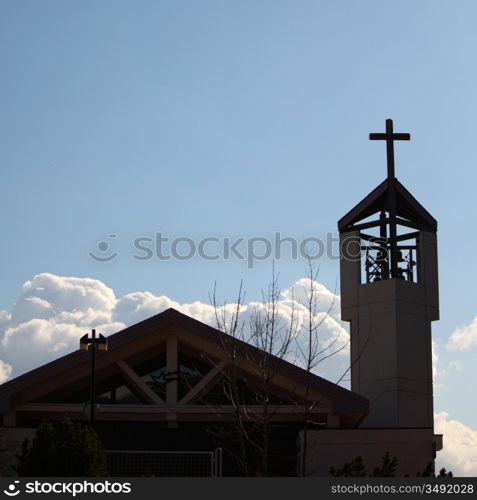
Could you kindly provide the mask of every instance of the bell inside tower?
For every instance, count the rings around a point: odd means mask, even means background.
[[[418,253],[419,231],[409,232],[409,228],[397,224],[395,242],[390,238],[389,215],[383,210],[375,227],[371,227],[365,232],[360,232],[361,247],[361,275],[363,284],[376,282],[392,278],[392,259],[395,258],[395,277],[410,282],[418,283]]]

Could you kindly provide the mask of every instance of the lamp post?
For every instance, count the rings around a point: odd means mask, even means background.
[[[92,336],[90,337],[86,334],[80,338],[80,350],[91,350],[91,396],[90,419],[90,423],[91,427],[94,427],[95,413],[95,402],[96,398],[95,393],[95,358],[96,348],[101,351],[107,351],[108,347],[107,340],[103,335],[99,333],[97,338],[96,334],[96,330],[92,328]]]

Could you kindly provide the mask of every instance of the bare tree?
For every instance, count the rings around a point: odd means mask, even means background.
[[[278,363],[286,357],[297,332],[296,310],[294,301],[292,298],[292,308],[289,313],[290,317],[288,324],[284,324],[279,308],[280,292],[278,275],[273,264],[271,281],[266,291],[262,291],[262,303],[254,306],[250,320],[250,341],[260,350],[257,364],[259,383],[255,390],[260,409],[258,417],[261,427],[261,438],[256,448],[261,456],[261,475],[269,476],[270,444],[270,426],[272,417],[270,401],[274,379],[277,374]]]
[[[279,275],[272,268],[272,278],[266,290],[262,291],[261,301],[253,306],[249,322],[249,334],[245,333],[244,323],[239,318],[244,302],[245,295],[241,282],[236,304],[231,309],[226,303],[218,305],[215,285],[211,301],[215,311],[217,328],[229,335],[221,337],[221,343],[228,362],[228,366],[224,378],[224,393],[235,410],[235,425],[232,431],[239,438],[240,448],[238,460],[242,474],[249,475],[253,471],[257,474],[267,476],[270,472],[270,439],[275,405],[271,404],[272,396],[276,395],[278,367],[280,360],[286,359],[295,344],[298,361],[305,371],[304,383],[300,386],[301,398],[294,398],[293,404],[302,408],[303,428],[303,437],[300,461],[300,475],[306,476],[306,458],[310,425],[314,425],[313,416],[323,397],[316,397],[312,387],[312,378],[319,364],[347,347],[349,340],[338,342],[345,329],[341,329],[324,344],[320,334],[324,324],[332,314],[336,301],[336,289],[330,304],[323,311],[316,286],[319,270],[308,256],[306,273],[308,284],[305,290],[305,299],[302,304],[306,311],[304,324],[299,325],[294,293],[292,288],[291,308],[288,312],[288,321],[285,321],[280,310],[280,298]],[[255,383],[247,385],[254,393],[257,410],[252,416],[247,408],[247,404],[239,390],[240,382],[246,382],[242,364],[244,360],[238,356],[236,339],[245,341],[257,347],[249,361],[249,366],[255,366]],[[341,382],[352,367],[348,367],[340,377],[337,383]],[[254,463],[258,461],[259,465],[258,470]]]
[[[304,422],[301,454],[300,475],[306,477],[306,457],[308,442],[308,432],[313,412],[316,406],[320,403],[321,399],[311,399],[311,389],[310,385],[312,373],[322,361],[337,354],[348,345],[349,340],[339,347],[337,343],[341,335],[342,329],[323,347],[320,341],[320,329],[331,313],[336,301],[336,288],[333,294],[333,298],[326,311],[320,312],[320,304],[316,289],[316,283],[319,273],[319,266],[314,266],[308,253],[306,270],[308,285],[304,306],[306,307],[306,324],[297,341],[297,348],[301,363],[306,371],[304,387],[304,410],[303,414]],[[338,383],[344,378],[342,374]]]
[[[243,290],[243,282],[241,281],[236,302],[231,308],[228,308],[226,302],[219,304],[217,300],[216,289],[216,283],[214,283],[214,289],[210,300],[214,308],[217,329],[226,334],[220,336],[221,345],[226,357],[227,362],[223,379],[223,386],[224,392],[234,409],[235,424],[232,429],[228,429],[228,434],[237,435],[239,446],[239,452],[237,456],[232,450],[226,450],[235,457],[243,476],[249,476],[249,469],[247,449],[247,444],[250,440],[244,420],[244,415],[243,406],[239,392],[239,360],[237,350],[237,344],[236,340],[244,340],[243,331],[244,327],[243,323],[239,319],[240,314],[245,297]],[[221,428],[221,434],[227,433],[227,429]],[[232,309],[229,313],[228,309]]]
[[[279,311],[280,292],[278,276],[273,265],[272,278],[266,290],[262,290],[262,297],[260,302],[253,305],[248,325],[249,329],[248,334],[244,333],[245,324],[238,319],[243,305],[244,295],[241,283],[237,301],[232,312],[225,304],[219,305],[216,296],[216,286],[210,302],[214,306],[217,328],[228,335],[221,338],[222,347],[227,357],[228,365],[224,379],[224,393],[235,409],[235,428],[240,444],[240,456],[238,460],[242,473],[248,475],[253,471],[254,475],[269,476],[271,422],[273,417],[271,398],[274,387],[274,381],[278,372],[278,364],[288,353],[297,332],[297,325],[294,302],[289,312],[289,319],[286,323]],[[242,340],[258,348],[251,353],[241,352],[241,359],[237,354],[237,339]],[[250,385],[250,374],[246,377],[243,362],[254,367],[254,383]],[[246,394],[241,394],[238,388],[244,384],[248,390]],[[253,396],[253,405],[249,400],[251,392]]]

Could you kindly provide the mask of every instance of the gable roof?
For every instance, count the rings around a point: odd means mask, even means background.
[[[432,216],[414,197],[397,179],[390,180],[386,179],[380,184],[360,202],[344,216],[338,222],[338,228],[340,232],[352,230],[354,224],[376,213],[388,210],[389,194],[389,183],[394,181],[396,193],[396,207],[398,216],[415,223],[417,227],[433,232],[437,232],[437,222]]]
[[[129,345],[134,345],[143,339],[172,326],[195,336],[206,344],[211,344],[219,347],[223,345],[223,335],[232,343],[239,356],[246,356],[248,360],[259,360],[264,353],[257,348],[240,340],[234,338],[212,327],[170,308],[165,311],[120,331],[108,337],[108,352],[97,352],[98,357],[106,361],[109,356],[114,364],[114,355]],[[63,380],[63,375],[75,369],[83,368],[83,371],[89,373],[90,359],[83,351],[77,350],[0,385],[0,411],[9,411],[15,396],[31,387],[49,383],[53,379],[59,383]],[[279,374],[294,382],[297,387],[302,387],[307,377],[310,385],[310,389],[315,391],[330,399],[332,403],[334,412],[346,414],[360,414],[359,420],[367,414],[369,407],[369,401],[365,398],[314,374],[309,374],[300,367],[279,358],[274,358]]]

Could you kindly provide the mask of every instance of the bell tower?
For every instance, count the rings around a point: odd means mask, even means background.
[[[385,133],[370,134],[370,140],[385,140],[387,152],[387,178],[338,222],[340,237],[340,271],[342,320],[350,322],[351,348],[351,390],[370,400],[370,412],[361,426],[371,428],[433,428],[433,400],[431,322],[439,318],[437,251],[437,222],[397,179],[394,170],[394,140],[410,140],[410,134],[394,133],[392,120],[387,119]]]

